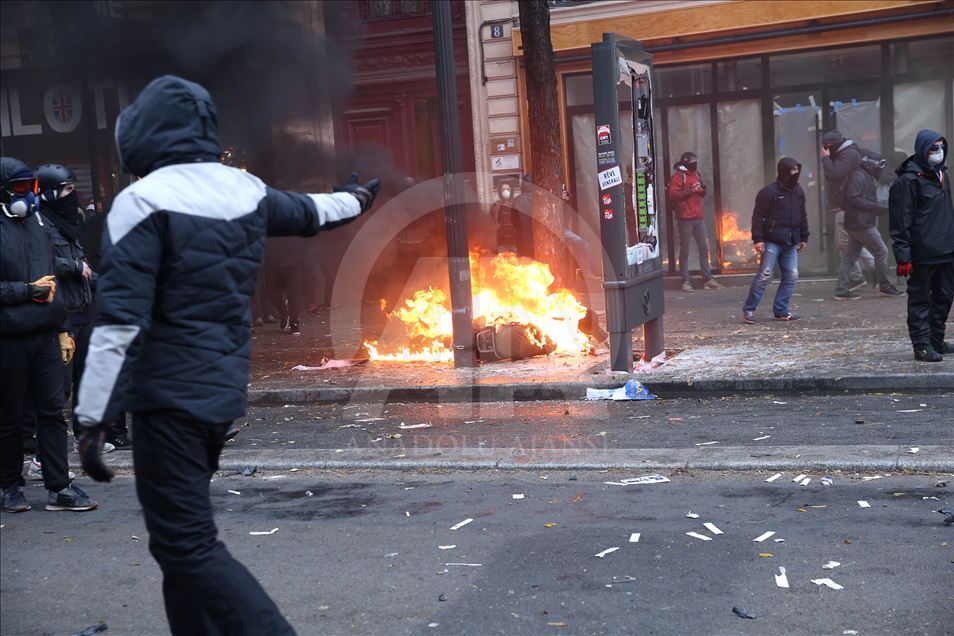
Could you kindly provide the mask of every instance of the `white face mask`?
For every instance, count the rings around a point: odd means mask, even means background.
[[[940,150],[933,153],[928,154],[928,161],[932,166],[940,164],[944,158],[944,151]]]
[[[501,198],[505,200],[507,200],[511,198],[511,191],[508,189],[504,189],[501,193]]]

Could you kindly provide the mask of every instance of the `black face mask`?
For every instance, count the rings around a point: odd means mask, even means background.
[[[784,175],[781,180],[784,185],[792,189],[798,182],[800,175],[800,171],[793,174]]]
[[[78,210],[78,194],[74,191],[64,197],[55,200],[46,204],[46,206],[50,213],[51,220],[60,232],[67,238],[71,240],[76,240],[79,236],[82,218]]]
[[[698,163],[695,161],[693,161],[686,164],[685,164],[687,169],[694,172],[697,171]]]

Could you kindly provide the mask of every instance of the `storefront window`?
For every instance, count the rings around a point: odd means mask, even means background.
[[[695,153],[698,158],[698,169],[708,193],[703,199],[703,206],[707,231],[710,238],[710,267],[718,268],[717,250],[713,249],[717,234],[714,213],[714,196],[712,144],[712,135],[710,123],[710,107],[707,103],[697,105],[675,106],[668,108],[668,135],[670,159],[673,164],[677,162],[682,153],[688,151]],[[698,270],[698,260],[694,243],[690,243],[690,270]],[[670,164],[666,183],[667,187],[675,175],[675,168]],[[680,239],[677,232],[676,252],[673,256],[678,258],[679,243]]]
[[[943,37],[893,43],[891,49],[892,72],[900,74],[910,73],[919,74],[929,71],[944,71],[948,69],[954,56],[954,37],[947,36]]]
[[[593,87],[592,74],[566,75],[564,79],[565,100],[568,107],[589,105],[593,105]]]
[[[762,62],[760,58],[751,58],[721,62],[717,63],[717,87],[720,92],[742,91],[760,89],[762,81]]]
[[[697,95],[711,93],[713,86],[711,64],[696,64],[674,67],[663,67],[654,69],[654,89],[657,97],[672,97]]]
[[[719,148],[721,208],[719,212],[719,235],[721,250],[721,266],[723,271],[737,269],[751,269],[757,267],[758,261],[752,246],[751,235],[751,215],[756,195],[766,181],[763,173],[761,112],[759,100],[721,102],[717,107]]]
[[[882,148],[880,115],[881,111],[880,88],[876,85],[871,86],[835,87],[829,94],[829,102],[828,106],[834,127],[843,133],[845,137],[854,141],[863,149],[881,153]]]
[[[851,79],[880,76],[882,70],[880,45],[806,52],[774,56],[770,60],[770,81],[772,86],[783,86],[801,84],[829,82],[841,82]]]
[[[888,158],[890,163],[896,167],[900,159],[905,158],[914,152],[914,144],[918,130],[926,128],[945,134],[945,85],[943,80],[894,85],[894,156]]]

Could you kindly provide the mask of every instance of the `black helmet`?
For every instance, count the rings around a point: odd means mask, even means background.
[[[41,198],[45,201],[54,201],[59,198],[65,186],[75,183],[75,175],[68,167],[58,164],[44,164],[36,169],[35,174],[37,178]]]

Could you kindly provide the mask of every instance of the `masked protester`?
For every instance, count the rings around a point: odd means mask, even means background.
[[[0,161],[0,334],[0,482],[2,489],[2,507],[5,512],[24,512],[31,508],[23,493],[22,464],[23,449],[21,432],[26,402],[32,403],[36,414],[37,436],[43,455],[42,477],[48,493],[46,509],[53,511],[86,511],[98,507],[80,488],[72,483],[68,472],[66,423],[63,417],[63,367],[72,358],[74,346],[66,328],[66,310],[54,276],[55,262],[51,238],[42,216],[37,215],[37,181],[32,171],[16,158],[4,157]]]
[[[831,130],[823,135],[821,155],[822,168],[826,179],[828,203],[828,209],[833,214],[837,250],[842,257],[847,253],[849,245],[849,236],[845,228],[844,187],[848,177],[860,168],[863,152],[856,142],[846,138],[839,130]],[[871,270],[874,266],[874,258],[864,246],[852,267],[848,289],[853,290],[865,285],[866,280],[861,266],[862,262]]]
[[[293,630],[255,578],[219,542],[208,487],[233,420],[245,415],[251,339],[249,310],[266,236],[308,236],[349,222],[371,207],[380,184],[375,180],[359,185],[356,175],[332,194],[298,194],[273,189],[251,174],[221,164],[216,109],[206,88],[169,74],[152,81],[120,115],[115,128],[118,154],[125,169],[140,179],[118,194],[107,217],[102,266],[97,288],[98,317],[92,335],[76,413],[82,428],[79,453],[84,467],[95,480],[109,480],[112,476],[100,457],[106,424],[121,405],[133,415],[135,483],[150,537],[150,550],[162,570],[166,612],[172,634],[294,634]]]
[[[678,225],[680,242],[679,265],[683,291],[690,292],[695,291],[690,281],[688,260],[691,240],[695,241],[699,255],[699,265],[703,280],[703,288],[718,289],[724,287],[712,278],[709,262],[709,241],[704,219],[704,210],[702,200],[706,195],[706,187],[698,170],[698,160],[696,154],[688,151],[683,153],[677,163],[668,188],[668,198],[674,210]]]
[[[843,196],[840,203],[844,210],[844,229],[849,238],[847,248],[843,255],[834,296],[835,300],[856,300],[862,297],[851,290],[851,275],[861,250],[867,248],[874,258],[874,278],[882,296],[895,297],[905,295],[889,281],[887,261],[888,250],[877,228],[877,216],[888,213],[887,202],[878,198],[878,184],[886,162],[879,156],[870,154],[862,158],[860,168],[848,176],[843,187]]]
[[[761,189],[757,195],[751,224],[754,249],[761,257],[759,268],[752,281],[748,295],[743,307],[743,322],[751,324],[756,321],[755,312],[772,277],[777,262],[781,270],[781,281],[773,305],[774,319],[782,321],[792,321],[800,318],[789,310],[790,303],[798,278],[798,253],[805,247],[809,232],[804,191],[798,183],[802,165],[792,158],[784,156],[777,164],[777,180]]]
[[[954,353],[954,345],[945,341],[945,326],[954,298],[954,208],[950,181],[947,171],[948,144],[945,138],[931,130],[923,129],[916,135],[915,152],[896,169],[898,177],[890,188],[889,199],[890,233],[899,276],[907,277],[908,309],[907,323],[916,361],[940,362],[945,354]]]

